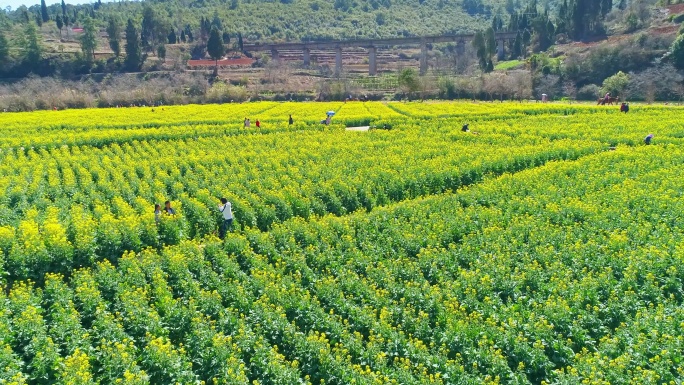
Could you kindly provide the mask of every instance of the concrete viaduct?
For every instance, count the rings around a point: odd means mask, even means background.
[[[419,45],[421,50],[420,59],[420,72],[423,76],[427,71],[427,44],[452,42],[457,44],[457,52],[461,53],[465,52],[465,44],[473,39],[474,34],[454,34],[447,35],[418,37],[350,40],[315,42],[283,43],[260,43],[244,44],[243,49],[248,52],[265,51],[270,51],[274,62],[279,62],[279,51],[302,51],[304,66],[309,67],[311,50],[335,50],[336,54],[335,74],[339,75],[342,71],[342,48],[364,48],[368,50],[369,60],[369,75],[377,75],[377,47]],[[497,42],[497,54],[500,61],[504,56],[504,43],[517,37],[517,32],[505,32],[495,34]]]

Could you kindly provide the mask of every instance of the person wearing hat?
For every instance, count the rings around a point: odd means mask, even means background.
[[[232,210],[232,205],[226,198],[222,197],[220,200],[221,204],[217,207],[222,214],[223,220],[219,228],[219,238],[223,240],[229,228],[232,232],[233,215]]]
[[[650,145],[654,136],[653,134],[650,134],[645,137],[644,142],[646,145]]]

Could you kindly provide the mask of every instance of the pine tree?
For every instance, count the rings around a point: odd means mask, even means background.
[[[139,33],[135,27],[132,20],[128,19],[126,31],[126,41],[125,50],[126,54],[125,65],[129,71],[138,71],[142,63],[142,57],[141,42],[139,37]]]
[[[184,31],[188,42],[192,43],[194,39],[190,25],[186,25]]]
[[[9,60],[9,47],[8,42],[2,30],[0,30],[0,68],[1,70],[3,64],[8,62]]]
[[[46,22],[49,20],[49,16],[45,0],[41,0],[41,16],[42,22]]]
[[[71,24],[71,19],[70,21],[68,14],[67,16],[66,14],[62,16],[63,22],[65,27],[67,27],[66,29],[67,33],[67,37],[69,37],[69,28],[68,28]]]
[[[511,56],[512,59],[516,59],[524,56],[522,38],[522,36],[519,31],[518,32],[513,44]]]
[[[60,36],[60,40],[62,35],[62,30],[64,26],[63,20],[61,15],[57,15],[56,18],[56,25],[59,30]]]
[[[181,42],[185,43],[186,41],[186,39],[185,30],[181,30],[181,33],[180,38]]]
[[[513,2],[513,0],[507,0],[505,7],[507,12],[512,15],[515,13],[515,6]]]
[[[177,42],[177,36],[174,30],[172,29],[168,36],[168,44],[176,44]]]
[[[568,7],[567,0],[563,0],[563,2],[560,6],[558,12],[557,18],[556,33],[560,34],[563,33],[567,33],[567,25]]]
[[[109,18],[107,29],[108,39],[109,45],[117,58],[120,54],[121,27],[118,20],[113,16]]]
[[[154,11],[149,5],[146,5],[143,11],[143,15],[141,33],[141,40],[143,47],[146,51],[150,51],[154,46],[155,41],[154,37],[154,33],[155,29],[156,19]]]
[[[157,57],[163,61],[164,62],[165,62],[166,54],[166,47],[164,44],[160,44],[157,48]]]
[[[202,17],[200,20],[200,39],[204,42],[206,42],[209,36],[210,30],[211,32],[211,25],[210,21],[206,18]]]
[[[87,61],[90,62],[94,61],[94,54],[97,47],[97,30],[94,23],[93,19],[87,16],[84,21],[83,28],[83,34],[81,37],[80,42],[82,51],[85,56]]]
[[[585,25],[585,19],[586,9],[584,0],[575,0],[572,8],[571,15],[571,23],[570,32],[573,39],[578,40],[582,39],[585,35],[586,28]]]
[[[679,69],[684,69],[684,35],[679,35],[675,40],[672,45],[670,50],[671,54],[670,57],[672,61],[674,66]]]
[[[207,43],[207,51],[211,58],[215,60],[215,65],[214,76],[218,75],[218,60],[222,58],[225,53],[225,49],[223,40],[221,34],[217,28],[213,27],[211,30],[208,42]]]
[[[24,58],[28,65],[32,66],[35,68],[41,59],[42,53],[42,48],[39,39],[36,27],[33,23],[28,23],[24,31],[25,44],[26,48]]]
[[[494,31],[492,28],[488,28],[485,32],[485,36],[484,37],[485,39],[486,53],[488,56],[489,60],[491,60],[491,58],[497,51],[497,44]]]
[[[212,27],[216,27],[219,31],[223,30],[222,22],[219,16],[217,11],[215,11],[213,17],[213,19],[210,25]]]
[[[490,47],[491,45],[488,41],[487,33],[483,34],[480,30],[474,36],[472,43],[474,48],[475,48],[479,63],[480,69],[485,72],[488,72],[488,68],[490,67],[491,61]]]
[[[604,16],[609,13],[612,9],[613,5],[613,0],[601,0],[601,12],[602,16]]]

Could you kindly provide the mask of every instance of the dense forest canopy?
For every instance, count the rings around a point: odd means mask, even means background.
[[[104,27],[108,18],[114,15],[125,23],[128,18],[142,22],[144,7],[150,7],[162,22],[170,28],[180,31],[187,26],[195,30],[199,30],[201,18],[220,18],[224,30],[234,33],[240,33],[249,41],[286,41],[434,35],[438,34],[471,32],[482,29],[489,24],[493,17],[508,19],[510,15],[528,8],[528,2],[523,0],[336,0],[332,1],[314,0],[167,0],[138,2],[124,1],[108,3],[99,2],[77,6],[56,4],[46,7],[48,19],[54,20],[65,13],[74,24],[81,24],[86,16],[94,18]],[[22,7],[7,13],[7,19],[16,22],[41,16],[41,5],[35,5],[28,8]],[[540,10],[556,15],[563,2],[559,0],[548,0],[537,4]]]

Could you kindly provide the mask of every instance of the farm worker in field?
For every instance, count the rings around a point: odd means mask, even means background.
[[[225,237],[226,233],[229,229],[232,231],[233,216],[232,209],[232,205],[225,197],[220,198],[221,205],[218,206],[219,211],[222,213],[223,220],[220,226],[219,231],[219,238],[223,240]]]
[[[257,119],[255,122],[256,127],[259,128],[260,128],[260,121]]]
[[[288,124],[291,125],[293,124],[293,119],[291,114],[290,113],[289,118]]]
[[[247,118],[245,118],[244,123],[244,128],[250,128],[250,120]]]
[[[629,110],[629,105],[627,103],[623,102],[621,105],[620,110],[622,112],[627,113]]]
[[[464,124],[462,127],[462,132],[466,132],[471,133],[474,135],[479,135],[479,133],[478,132],[470,131],[469,126],[469,124]]]
[[[326,125],[330,125],[331,123],[331,115],[328,115],[325,121],[325,123]]]
[[[176,212],[171,206],[170,200],[169,202],[168,199],[165,203],[165,207],[164,210],[166,214],[171,215],[175,215],[176,213]]]
[[[154,209],[155,221],[157,223],[159,223],[161,218],[161,214],[162,212],[160,204],[155,204],[155,211]]]
[[[653,134],[650,134],[645,137],[644,142],[646,145],[650,145],[654,136]]]

